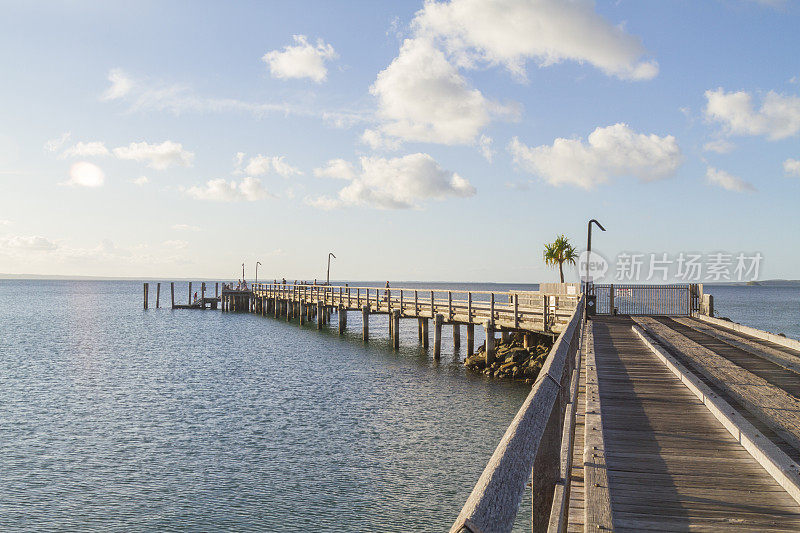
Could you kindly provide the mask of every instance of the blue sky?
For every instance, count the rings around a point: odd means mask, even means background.
[[[454,0],[450,2],[1,2],[0,40],[0,273],[234,278],[242,261],[262,261],[262,276],[323,278],[327,251],[335,252],[334,278],[531,282],[556,280],[557,272],[541,263],[542,244],[563,232],[583,249],[588,218],[598,218],[609,230],[594,237],[594,248],[612,262],[621,253],[763,254],[759,278],[799,278],[800,122],[800,7],[797,2],[743,0],[574,2]]]

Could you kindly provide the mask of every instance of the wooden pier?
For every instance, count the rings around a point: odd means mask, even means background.
[[[800,531],[800,342],[711,318],[698,312],[714,307],[701,288],[677,286],[656,288],[665,296],[661,302],[652,289],[641,289],[646,298],[637,300],[637,287],[614,289],[599,307],[605,314],[586,318],[580,305],[560,336],[540,377],[498,446],[451,529],[451,533],[510,532],[527,479],[533,492],[532,527],[533,531]],[[635,318],[615,313],[614,296],[625,295],[624,309],[635,312]]]
[[[346,331],[348,313],[360,313],[363,341],[370,339],[370,316],[386,315],[391,345],[399,347],[401,320],[416,320],[419,341],[426,349],[433,329],[433,357],[441,357],[443,324],[452,327],[454,348],[461,345],[461,325],[466,329],[467,354],[474,353],[475,325],[485,329],[487,364],[493,360],[495,336],[508,337],[512,332],[558,336],[528,396],[496,448],[453,525],[451,533],[511,532],[526,485],[532,490],[531,526],[533,531],[800,531],[800,342],[713,318],[713,299],[698,286],[598,286],[588,294],[494,292],[267,283],[242,290],[224,289],[212,299],[224,312],[246,312],[323,328],[335,317],[339,334]],[[202,297],[187,305],[175,304],[173,283],[171,287],[173,308],[206,308],[205,284]],[[148,284],[144,284],[145,309],[148,305]],[[160,283],[156,289],[156,307],[160,297]]]

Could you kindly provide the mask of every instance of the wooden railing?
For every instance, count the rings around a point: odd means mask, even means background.
[[[563,439],[572,440],[571,434],[562,435],[565,417],[568,425],[573,414],[567,406],[575,401],[570,384],[576,382],[575,376],[584,324],[582,298],[577,304],[568,323],[556,341],[530,393],[509,426],[494,452],[451,529],[451,533],[483,533],[511,531],[527,482],[531,480],[533,503],[533,531],[547,531],[552,509],[559,515],[567,514],[565,501],[569,496],[568,485],[556,495],[563,500],[553,502],[557,483],[568,484],[568,477],[562,456],[572,454],[570,441],[563,446]],[[562,521],[557,515],[554,520],[557,528]]]
[[[561,332],[574,313],[580,297],[575,295],[551,295],[534,292],[529,293],[455,290],[449,289],[388,288],[378,287],[261,283],[253,285],[253,292],[256,297],[295,301],[358,310],[367,305],[369,313],[389,313],[399,311],[401,317],[427,317],[432,318],[441,313],[445,322],[473,324],[481,324],[489,320],[497,327]]]

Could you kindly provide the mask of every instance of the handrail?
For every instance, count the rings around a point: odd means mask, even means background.
[[[451,533],[465,531],[477,533],[506,532],[511,531],[527,481],[533,474],[534,500],[534,520],[535,530],[546,528],[549,517],[553,489],[558,475],[562,423],[569,392],[569,384],[575,364],[575,356],[579,347],[583,321],[583,299],[581,299],[564,331],[558,337],[531,391],[507,429],[451,529]]]

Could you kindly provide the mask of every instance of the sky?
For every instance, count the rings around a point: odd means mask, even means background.
[[[0,273],[179,278],[237,279],[244,261],[249,279],[258,260],[261,278],[323,279],[328,251],[337,255],[330,270],[333,279],[504,282],[558,281],[558,271],[542,261],[543,245],[564,233],[579,252],[586,248],[586,221],[597,218],[608,231],[593,230],[593,249],[608,261],[608,277],[634,281],[685,280],[684,259],[694,257],[704,268],[695,281],[719,281],[721,262],[731,280],[742,258],[749,259],[746,279],[800,278],[800,2],[793,0],[592,1],[532,0],[213,2],[95,1],[0,1]],[[642,278],[621,267],[641,260]],[[670,267],[652,272],[655,259]],[[567,269],[568,282],[578,279],[574,268]]]

